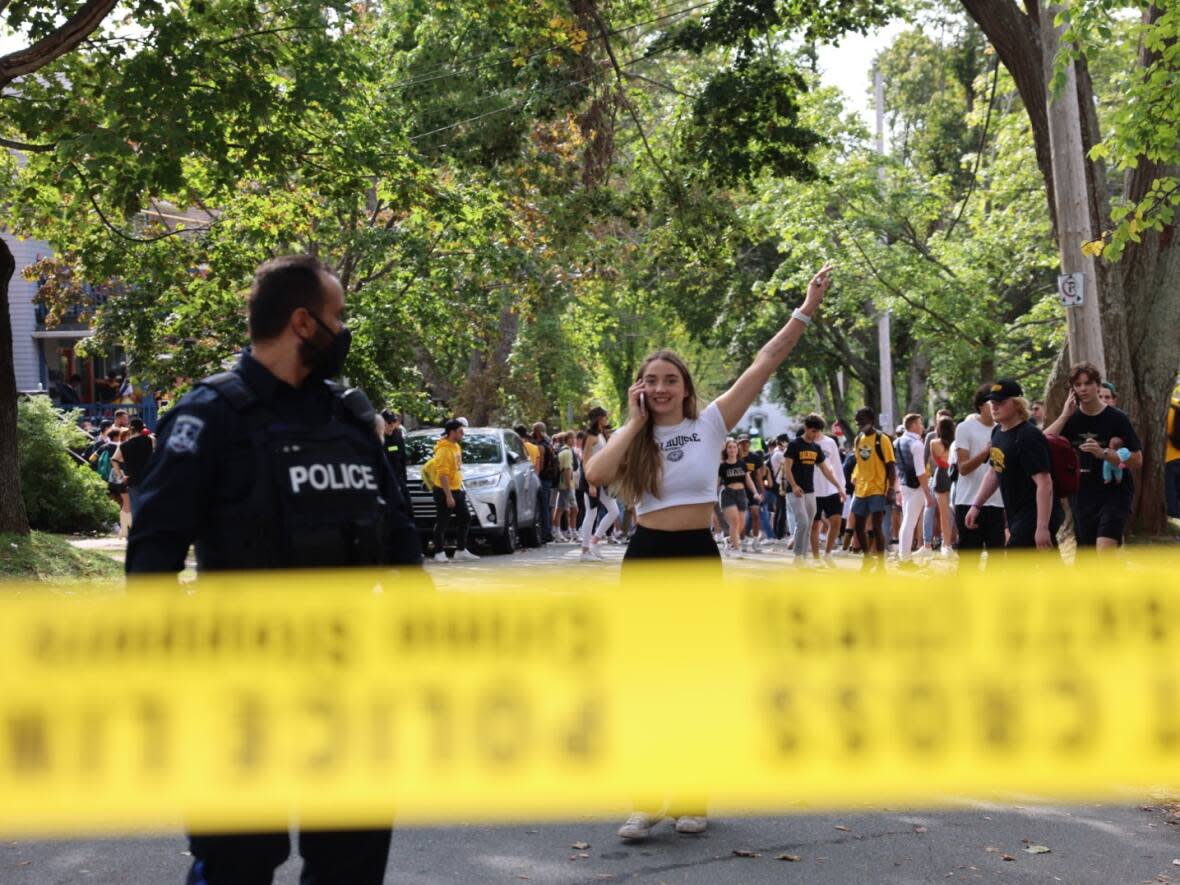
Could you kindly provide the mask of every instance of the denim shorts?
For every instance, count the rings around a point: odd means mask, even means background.
[[[862,498],[860,497],[854,498],[851,510],[851,514],[861,517],[876,513],[885,513],[890,509],[885,495],[874,495]]]

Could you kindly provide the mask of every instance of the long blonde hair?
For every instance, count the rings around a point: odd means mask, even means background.
[[[646,423],[644,431],[630,442],[624,454],[620,469],[619,496],[628,506],[635,506],[646,493],[658,498],[661,494],[663,474],[663,460],[654,433],[654,421],[650,420]],[[641,380],[650,364],[655,361],[665,361],[675,366],[682,376],[685,389],[683,411],[685,419],[697,419],[698,407],[694,384],[687,366],[679,355],[670,350],[660,350],[649,355],[642,363],[636,375],[635,381]]]

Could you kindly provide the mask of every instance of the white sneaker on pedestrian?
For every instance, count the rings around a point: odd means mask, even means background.
[[[445,552],[440,551],[433,556],[432,560],[437,563],[447,563],[450,561],[446,556]]]
[[[750,538],[744,538],[741,540],[741,544],[740,548],[742,552],[749,552],[750,548]]]
[[[682,834],[698,834],[702,833],[706,830],[708,825],[707,818],[703,816],[682,816],[676,820],[675,827],[676,832]]]
[[[649,837],[652,829],[661,822],[664,818],[640,812],[633,812],[618,831],[618,836],[622,839],[628,841],[641,841]]]
[[[605,557],[595,548],[590,548],[592,549],[582,551],[580,558],[581,561],[591,561],[600,562],[605,561]]]
[[[928,559],[933,557],[933,549],[928,545],[924,545],[914,552],[914,556],[917,558]]]
[[[479,561],[480,557],[477,555],[470,552],[469,550],[460,548],[461,549],[457,549],[453,557],[453,561]]]

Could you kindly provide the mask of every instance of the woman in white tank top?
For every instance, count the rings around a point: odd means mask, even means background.
[[[691,375],[680,357],[669,350],[655,352],[643,362],[629,391],[629,412],[626,424],[614,432],[609,442],[585,462],[585,475],[590,484],[600,487],[617,482],[621,500],[637,509],[638,525],[624,558],[624,565],[637,560],[682,557],[714,559],[718,578],[721,574],[720,554],[709,528],[717,491],[717,456],[729,432],[738,422],[801,337],[823,299],[829,285],[832,266],[828,263],[811,279],[804,302],[729,389],[700,411]],[[625,841],[643,840],[666,815],[676,818],[676,831],[686,834],[703,833],[707,824],[702,801],[687,807],[634,812],[618,832]]]

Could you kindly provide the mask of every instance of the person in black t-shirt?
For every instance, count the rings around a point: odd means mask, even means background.
[[[747,489],[747,509],[745,514],[746,526],[746,536],[743,540],[743,549],[751,549],[746,546],[748,542],[756,553],[761,547],[760,530],[760,514],[758,505],[761,501],[760,490],[763,486],[764,459],[761,452],[751,451],[749,435],[741,435],[738,440],[739,448],[739,458],[745,466],[753,486],[753,490]]]
[[[1125,465],[1136,469],[1142,465],[1141,443],[1127,415],[1114,406],[1104,403],[1100,395],[1103,390],[1099,368],[1084,361],[1073,366],[1070,373],[1071,390],[1061,414],[1045,432],[1063,435],[1078,451],[1081,471],[1078,493],[1070,500],[1078,547],[1093,546],[1100,551],[1114,549],[1121,545],[1127,521],[1131,513],[1134,488],[1131,472],[1125,470],[1120,481],[1108,483],[1103,480],[1103,464],[1121,465],[1116,449],[1125,448],[1132,453]]]
[[[1021,386],[1013,380],[1002,380],[992,385],[988,397],[996,424],[992,432],[990,461],[992,469],[984,478],[964,521],[969,529],[976,529],[980,509],[999,486],[1003,498],[1009,534],[1007,548],[1053,549],[1062,514],[1053,495],[1050,452],[1043,433],[1031,423],[1027,404]]]
[[[744,547],[742,535],[743,519],[750,509],[750,500],[761,502],[761,496],[757,491],[752,475],[747,469],[747,464],[739,455],[739,444],[730,438],[726,443],[723,455],[718,471],[718,478],[720,486],[720,504],[725,520],[729,527],[729,548],[725,551],[725,555],[740,558]]]
[[[132,521],[138,511],[139,497],[139,487],[146,472],[148,463],[154,449],[154,438],[145,431],[144,422],[140,417],[130,419],[130,437],[120,445],[116,460],[120,462],[126,481]]]
[[[794,562],[798,565],[804,565],[811,535],[810,528],[816,515],[816,502],[814,490],[814,473],[817,468],[821,470],[832,485],[840,487],[818,441],[825,427],[824,419],[816,414],[810,414],[804,420],[804,433],[789,442],[783,461],[783,470],[790,489],[789,500],[794,511],[797,527],[794,546]],[[841,501],[845,496],[840,492]]]

